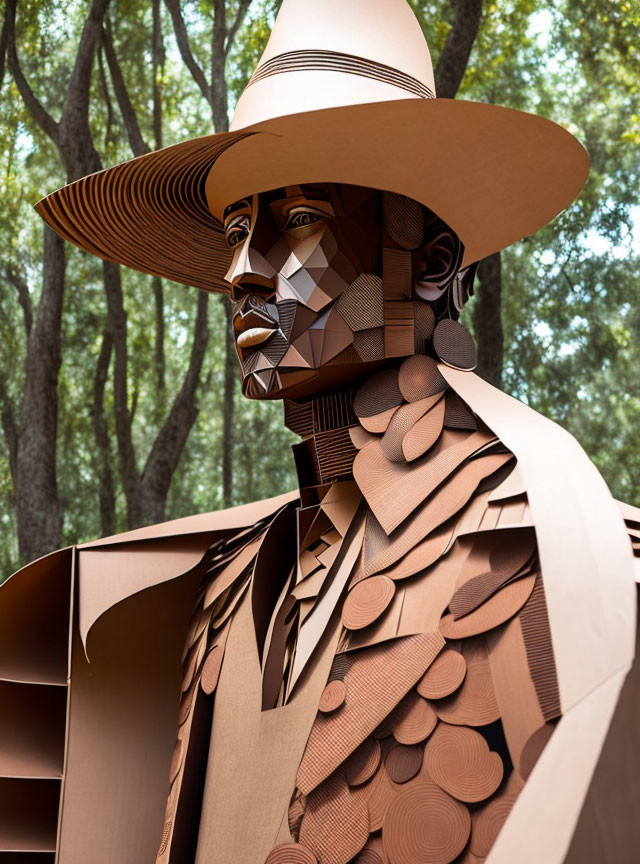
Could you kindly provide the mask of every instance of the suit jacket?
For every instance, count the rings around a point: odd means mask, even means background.
[[[215,541],[234,537],[297,501],[297,493],[220,512],[183,519],[56,552],[27,566],[5,582],[0,591],[0,687],[3,691],[0,756],[0,859],[11,851],[38,851],[61,864],[153,863],[161,841],[183,671],[183,648],[202,577],[202,558]],[[639,760],[634,731],[640,718],[638,674],[632,666],[635,638],[634,560],[620,510],[581,448],[566,432],[473,376],[441,367],[450,384],[516,456],[529,501],[543,571],[563,716],[515,805],[487,860],[493,864],[516,860],[523,862],[633,861],[640,848],[636,821],[629,810],[638,793]],[[631,533],[640,529],[640,511],[621,507]]]

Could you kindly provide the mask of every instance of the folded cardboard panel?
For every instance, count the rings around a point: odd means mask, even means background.
[[[64,749],[67,687],[28,684],[0,681],[0,777],[53,779],[61,777]]]
[[[0,852],[55,852],[60,784],[59,780],[0,778]]]
[[[91,663],[87,662],[79,632],[74,630],[67,747],[61,809],[61,822],[57,862],[61,864],[143,864],[154,860],[161,835],[167,794],[170,759],[175,740],[181,684],[181,656],[195,595],[202,576],[196,571],[154,587],[110,608],[93,627],[90,640]]]
[[[0,679],[27,682],[65,685],[67,681],[69,616],[72,549],[64,549],[31,563],[8,579],[0,588]]]

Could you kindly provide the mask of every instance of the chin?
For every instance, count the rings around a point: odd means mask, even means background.
[[[247,398],[255,400],[275,400],[314,392],[317,388],[314,384],[319,379],[319,370],[313,369],[293,369],[283,373],[274,370],[269,382],[257,380],[255,375],[251,374],[243,378],[242,387],[243,395]]]
[[[331,392],[352,389],[358,386],[364,377],[382,366],[396,363],[403,358],[387,358],[368,362],[332,364],[316,369],[301,369],[291,368],[284,371],[274,371],[270,381],[264,386],[251,374],[243,378],[242,390],[245,397],[256,400],[271,400],[287,398],[296,400],[310,398]]]

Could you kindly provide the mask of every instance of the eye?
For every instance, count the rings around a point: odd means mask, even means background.
[[[248,216],[242,215],[231,220],[225,227],[225,235],[228,246],[232,248],[243,242],[247,237],[249,232],[250,222]]]
[[[299,228],[305,228],[326,219],[327,215],[320,212],[308,209],[296,209],[290,213],[283,230],[293,230]]]

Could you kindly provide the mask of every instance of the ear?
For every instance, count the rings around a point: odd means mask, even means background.
[[[425,217],[423,245],[418,256],[419,264],[415,281],[415,293],[424,300],[437,301],[453,283],[460,268],[464,253],[464,246],[456,234],[437,216],[425,208]]]

